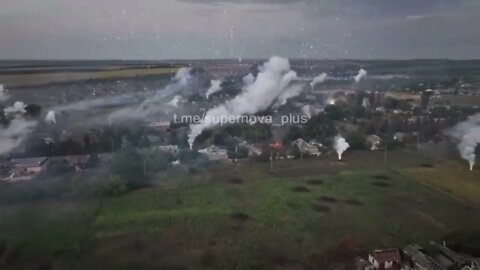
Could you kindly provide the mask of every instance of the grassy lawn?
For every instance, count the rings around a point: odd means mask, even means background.
[[[326,264],[343,264],[354,255],[383,247],[399,247],[408,243],[426,243],[432,240],[441,241],[444,236],[456,231],[480,233],[480,216],[475,209],[445,192],[441,192],[411,178],[416,176],[402,173],[416,170],[420,164],[431,161],[407,151],[393,152],[385,167],[382,153],[355,152],[346,154],[343,164],[326,158],[320,160],[280,161],[275,164],[278,171],[270,174],[268,164],[256,163],[243,163],[219,166],[193,175],[180,172],[170,172],[169,179],[149,188],[135,191],[123,196],[103,199],[101,203],[97,201],[42,203],[31,205],[9,205],[1,208],[0,238],[26,254],[17,258],[37,258],[41,253],[56,270],[68,265],[72,269],[268,269],[278,267],[293,269],[324,269]]]

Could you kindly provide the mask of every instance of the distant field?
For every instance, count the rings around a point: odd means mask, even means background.
[[[174,73],[179,69],[176,67],[161,67],[157,68],[136,68],[96,70],[87,71],[51,72],[44,72],[26,73],[0,74],[0,84],[3,84],[6,88],[11,87],[23,87],[41,85],[55,83],[62,83],[87,80],[124,78],[130,78],[140,76],[150,76]]]
[[[406,170],[408,175],[418,180],[429,184],[468,201],[480,204],[480,170],[470,171],[469,172],[467,164],[461,164],[454,162],[445,162],[445,163],[433,168],[410,168]]]
[[[353,152],[345,154],[345,162],[337,162],[333,156],[316,159],[274,162],[274,173],[270,173],[268,163],[242,163],[217,166],[192,174],[174,170],[156,180],[154,187],[136,191],[123,196],[98,200],[66,202],[41,202],[33,204],[17,204],[0,207],[0,243],[3,238],[22,248],[17,255],[18,264],[26,269],[33,264],[67,265],[71,269],[325,269],[326,264],[343,264],[356,254],[363,253],[373,248],[400,246],[410,243],[426,243],[432,240],[441,241],[446,235],[456,231],[480,233],[480,216],[475,208],[452,196],[417,181],[424,176],[414,173],[438,167],[440,177],[445,169],[456,173],[460,172],[440,165],[411,151],[392,151],[385,162],[381,152]]]

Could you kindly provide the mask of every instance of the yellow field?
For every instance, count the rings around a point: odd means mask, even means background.
[[[57,83],[79,81],[93,79],[129,78],[140,76],[148,76],[175,73],[179,68],[162,67],[160,68],[137,68],[123,69],[109,70],[89,71],[67,72],[43,72],[28,74],[14,74],[0,75],[0,82],[6,87],[32,86],[53,83]]]
[[[431,168],[421,168],[419,167],[406,169],[407,174],[413,178],[430,185],[438,188],[455,196],[468,201],[480,204],[480,171],[468,171],[468,165],[454,162],[445,162],[444,164]]]

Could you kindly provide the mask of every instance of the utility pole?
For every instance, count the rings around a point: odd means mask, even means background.
[[[273,172],[273,152],[274,151],[270,150],[270,171]]]
[[[385,165],[387,161],[387,155],[388,149],[387,151],[387,146],[385,143],[384,152],[384,161]]]
[[[145,157],[142,157],[143,172],[143,175],[145,178],[146,174],[146,164]]]

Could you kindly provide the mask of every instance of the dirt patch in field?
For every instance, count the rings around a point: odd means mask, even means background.
[[[334,197],[328,196],[319,196],[321,197],[317,198],[318,201],[326,203],[334,204],[338,202],[338,199]]]
[[[232,213],[230,216],[233,220],[241,222],[245,222],[249,220],[249,215],[241,212],[235,212],[237,213]]]
[[[306,188],[308,187],[302,186],[298,186],[293,188],[292,187],[292,191],[297,192],[310,192],[310,189]]]
[[[355,206],[359,206],[364,205],[363,202],[360,201],[355,199],[345,199],[343,202],[346,204]]]
[[[379,187],[386,188],[391,187],[392,185],[392,184],[385,181],[375,181],[371,183],[373,184],[372,185]]]
[[[231,178],[229,181],[230,183],[238,185],[242,185],[244,182],[245,181],[241,178],[235,177],[237,178]]]
[[[426,168],[432,168],[435,166],[433,164],[425,163],[421,164],[420,163],[419,167]]]
[[[314,179],[312,180],[308,180],[306,183],[310,185],[318,185],[316,186],[320,185],[323,185],[324,182],[321,180]]]
[[[375,179],[380,180],[391,180],[391,177],[383,175],[377,175],[376,174]]]
[[[330,207],[327,206],[322,204],[315,203],[311,205],[312,209],[317,212],[327,213],[331,211]]]

